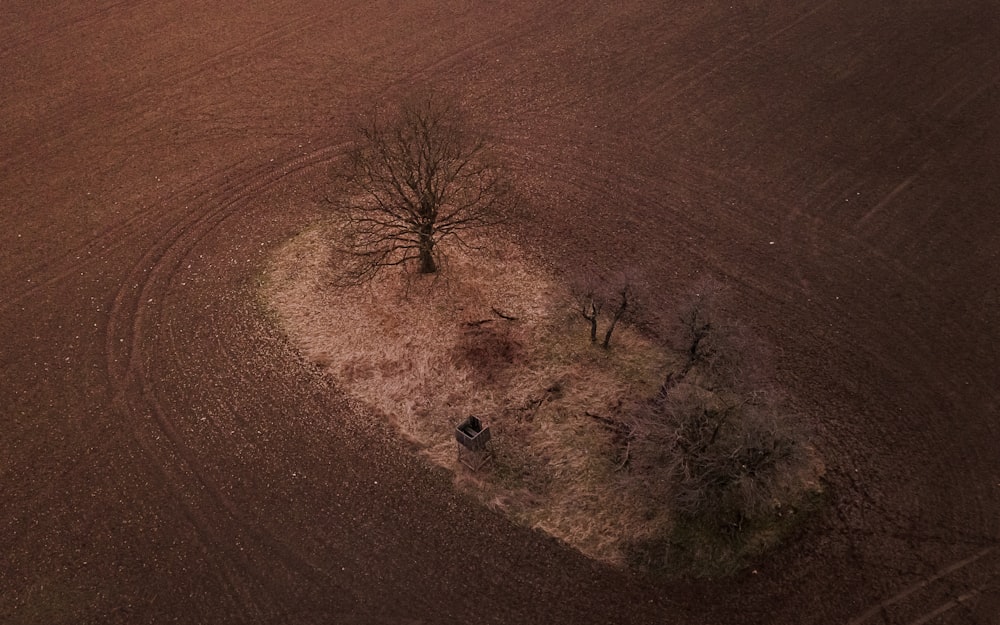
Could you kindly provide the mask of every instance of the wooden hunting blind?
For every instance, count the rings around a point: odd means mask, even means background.
[[[457,442],[458,460],[474,471],[478,471],[482,466],[492,458],[492,453],[489,443],[491,439],[491,434],[489,426],[483,424],[481,420],[474,416],[470,416],[456,427],[455,436]]]

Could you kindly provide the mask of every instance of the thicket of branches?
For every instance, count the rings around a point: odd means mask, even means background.
[[[672,511],[690,520],[707,521],[721,530],[739,532],[745,523],[771,514],[782,505],[787,505],[788,477],[799,458],[801,440],[798,425],[791,416],[783,412],[772,398],[763,393],[722,397],[698,389],[676,387],[667,397],[652,402],[638,418],[634,432],[638,442],[635,453],[638,458],[655,459],[651,472],[666,474]]]
[[[439,267],[439,245],[446,240],[468,243],[464,236],[473,230],[496,224],[500,221],[511,198],[507,176],[492,154],[490,141],[485,133],[471,127],[454,101],[434,92],[403,101],[399,106],[375,108],[358,126],[356,140],[336,180],[338,198],[333,201],[344,222],[348,246],[353,262],[347,273],[350,281],[365,281],[385,267],[416,263],[420,273],[435,273]]]
[[[672,511],[682,519],[705,524],[725,533],[739,534],[749,522],[767,517],[795,500],[807,436],[800,420],[783,405],[781,394],[773,385],[769,368],[771,358],[764,344],[738,324],[721,314],[712,293],[701,293],[682,309],[673,328],[675,347],[681,362],[667,372],[657,395],[631,409],[629,416],[631,470],[665,495]]]

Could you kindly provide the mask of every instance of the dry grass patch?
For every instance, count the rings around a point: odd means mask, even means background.
[[[362,286],[342,286],[335,278],[342,259],[331,243],[339,238],[333,225],[314,226],[279,249],[264,280],[265,296],[286,332],[305,358],[321,368],[367,409],[369,417],[391,422],[433,462],[454,472],[456,484],[526,525],[546,531],[592,557],[617,565],[638,563],[669,569],[680,519],[670,508],[675,485],[668,446],[635,436],[645,426],[637,406],[647,405],[662,387],[665,372],[681,367],[681,357],[655,345],[629,326],[618,328],[613,349],[594,346],[569,293],[543,272],[527,264],[514,246],[494,245],[488,255],[455,253],[438,276],[386,271]],[[454,428],[471,414],[491,426],[494,462],[474,474],[458,462]],[[766,526],[750,540],[758,540],[770,529]]]
[[[642,493],[631,487],[624,474],[614,432],[593,415],[608,415],[625,400],[653,392],[667,356],[628,327],[620,329],[615,350],[606,351],[593,347],[567,304],[570,295],[543,273],[528,266],[512,246],[492,250],[487,260],[462,253],[453,255],[439,276],[418,276],[390,270],[364,286],[333,286],[337,255],[330,246],[335,234],[329,226],[316,226],[281,247],[267,273],[264,295],[295,345],[307,360],[322,368],[376,417],[389,419],[404,436],[417,443],[432,461],[456,472],[456,483],[478,494],[486,504],[503,509],[523,523],[543,529],[593,557],[613,563],[623,563],[622,546],[662,531],[662,519],[644,509]],[[495,458],[491,466],[473,475],[457,463],[454,427],[469,415],[477,415],[492,427]]]

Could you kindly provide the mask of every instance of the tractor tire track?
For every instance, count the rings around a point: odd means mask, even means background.
[[[984,548],[969,556],[939,569],[915,583],[873,606],[848,622],[847,625],[861,625],[874,622],[885,623],[906,623],[910,625],[919,625],[930,621],[971,598],[995,582],[1000,571],[997,566],[1000,561],[993,561],[992,567],[981,565],[983,560],[996,559],[997,546]],[[933,606],[931,610],[918,614],[913,621],[894,612],[904,612],[909,606],[905,602],[913,602],[921,596],[943,591],[955,597]],[[961,586],[964,590],[956,595],[942,586],[962,571],[971,571],[979,573],[975,581],[964,580]]]
[[[12,53],[29,42],[33,45],[44,45],[50,43],[62,33],[70,29],[77,29],[86,25],[104,23],[109,16],[117,10],[149,3],[145,0],[128,0],[111,2],[99,7],[88,5],[86,11],[44,26],[39,22],[35,22],[36,28],[18,29],[15,36],[7,35],[0,40],[8,44],[0,48],[0,60]],[[62,2],[59,8],[50,7],[51,12],[65,18],[66,14],[64,7],[70,2]]]
[[[641,112],[652,106],[658,108],[676,101],[701,85],[712,76],[721,73],[747,58],[757,54],[764,45],[775,41],[781,36],[813,17],[833,3],[833,0],[826,0],[819,3],[801,3],[806,10],[795,15],[788,9],[784,9],[787,20],[779,23],[757,40],[751,41],[747,38],[737,39],[714,51],[702,60],[686,69],[669,81],[662,83],[637,100],[636,109]],[[669,90],[669,95],[662,95]]]
[[[176,225],[151,247],[134,267],[116,297],[110,314],[106,343],[108,374],[115,396],[114,403],[120,417],[132,430],[150,465],[160,472],[166,485],[174,491],[201,540],[237,562],[236,570],[247,572],[249,588],[232,581],[230,587],[257,616],[263,613],[259,599],[267,590],[266,580],[243,547],[233,548],[233,539],[223,534],[236,528],[265,553],[319,586],[329,585],[331,581],[323,571],[288,545],[273,538],[254,526],[213,480],[168,410],[160,401],[152,366],[165,364],[146,351],[145,345],[157,323],[160,307],[172,277],[189,252],[205,237],[234,215],[257,192],[303,170],[329,162],[335,148],[326,148],[291,159],[276,167],[258,168],[245,173],[228,170],[212,178],[228,180],[217,190],[209,190],[176,217]]]
[[[125,116],[142,107],[135,106],[140,99],[168,89],[175,89],[195,79],[209,68],[231,64],[235,59],[300,35],[308,28],[317,28],[322,22],[314,14],[307,14],[284,24],[183,67],[176,71],[161,76],[132,91],[125,97],[114,102],[115,106],[95,105],[94,109],[118,111],[117,116],[107,119],[106,124],[110,127],[126,126],[134,120]],[[61,257],[40,262],[25,272],[7,278],[10,283],[31,284],[0,302],[0,313],[41,289],[55,286],[81,269],[98,261],[95,252],[107,253],[120,247],[128,240],[136,225],[146,226],[151,211],[142,209],[125,220],[107,227],[87,241],[63,253]],[[73,128],[56,128],[51,131],[63,142],[72,142],[80,139],[91,130],[86,124]],[[200,179],[186,184],[173,194],[178,196],[195,191],[209,181]],[[3,167],[14,168],[21,159],[29,158],[25,152],[5,163]],[[103,13],[85,18],[83,22],[103,24]],[[162,223],[170,223],[174,216],[172,212],[165,215],[157,215]],[[119,2],[108,7],[105,12],[129,3]],[[34,137],[35,142],[44,142],[46,137]],[[68,27],[77,22],[66,22]]]
[[[85,269],[97,264],[106,256],[126,246],[133,236],[141,232],[175,222],[179,215],[189,208],[183,198],[195,198],[201,188],[218,186],[226,174],[212,173],[193,180],[176,192],[171,203],[167,206],[159,205],[165,210],[156,213],[151,221],[149,210],[137,211],[126,219],[109,225],[79,245],[65,252],[59,258],[36,264],[24,272],[25,277],[12,279],[19,284],[27,281],[30,285],[12,294],[0,304],[0,314],[43,290],[57,286]],[[234,164],[231,169],[247,166],[247,160]]]

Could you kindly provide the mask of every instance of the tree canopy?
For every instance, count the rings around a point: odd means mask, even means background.
[[[508,181],[502,168],[491,154],[491,145],[485,133],[470,129],[457,106],[435,94],[407,100],[390,109],[374,109],[361,124],[340,178],[343,195],[338,205],[347,225],[348,243],[355,261],[351,276],[358,280],[367,280],[383,268],[416,262],[420,273],[435,273],[439,267],[439,244],[450,239],[466,245],[469,231],[498,223],[509,200]]]

